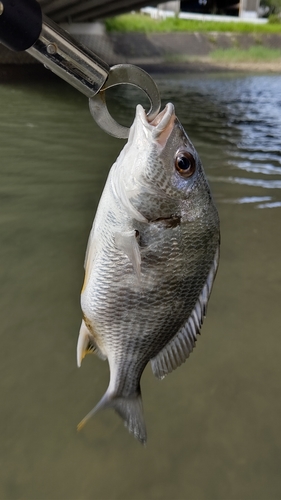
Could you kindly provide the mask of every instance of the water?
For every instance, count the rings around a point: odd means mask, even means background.
[[[225,75],[167,75],[157,77],[164,102],[173,101],[182,122],[198,150],[210,181],[221,219],[222,241],[221,263],[209,306],[208,316],[196,349],[187,363],[160,382],[153,377],[149,366],[141,380],[149,443],[145,449],[129,435],[116,415],[109,411],[100,413],[78,434],[75,426],[101,397],[108,383],[108,365],[93,356],[86,357],[80,369],[76,368],[75,350],[81,316],[79,298],[83,277],[83,259],[88,235],[107,171],[124,143],[106,135],[92,122],[85,98],[54,77],[34,69],[0,70],[1,121],[0,126],[1,175],[0,192],[1,319],[0,450],[0,498],[4,500],[79,500],[140,500],[279,499],[281,494],[280,363],[281,230],[281,167],[280,147],[281,125],[281,76]],[[114,112],[125,120],[132,96],[126,95],[121,102],[119,94],[111,103]]]

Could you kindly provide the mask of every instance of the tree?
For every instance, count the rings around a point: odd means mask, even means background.
[[[281,13],[281,0],[261,0],[261,4],[260,2],[261,7],[268,8],[268,14],[277,14]]]

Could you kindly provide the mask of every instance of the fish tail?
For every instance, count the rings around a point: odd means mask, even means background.
[[[146,428],[143,411],[142,398],[140,393],[129,397],[125,397],[121,395],[115,395],[107,391],[96,406],[86,415],[78,425],[76,429],[80,430],[95,413],[100,410],[111,407],[116,411],[123,420],[130,433],[143,444],[145,444],[147,439]]]
[[[133,434],[142,444],[146,443],[147,438],[145,422],[144,418],[142,400],[140,392],[139,394],[129,397],[117,397],[113,399],[111,405],[124,421],[124,425],[128,428],[129,432]]]

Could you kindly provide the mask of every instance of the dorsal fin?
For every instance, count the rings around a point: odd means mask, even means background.
[[[163,378],[169,373],[186,361],[195,346],[196,340],[201,328],[205,315],[206,315],[207,305],[218,266],[219,258],[219,247],[218,247],[210,270],[205,284],[191,314],[186,322],[177,333],[159,353],[155,358],[151,359],[151,363],[153,374],[159,378]]]

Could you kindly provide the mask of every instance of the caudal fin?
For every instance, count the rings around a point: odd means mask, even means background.
[[[140,394],[126,398],[127,397],[117,396],[107,391],[99,402],[84,418],[78,425],[77,429],[80,430],[93,415],[99,410],[111,407],[118,413],[123,420],[125,425],[128,429],[142,444],[146,443],[147,438],[145,422],[143,412],[142,399]]]

